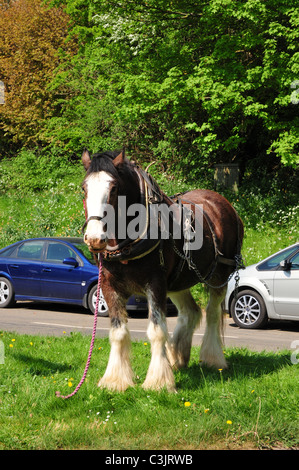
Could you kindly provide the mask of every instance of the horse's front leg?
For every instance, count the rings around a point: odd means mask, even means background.
[[[159,390],[165,387],[169,391],[175,391],[175,384],[174,377],[171,366],[168,360],[166,352],[166,343],[169,339],[168,334],[165,315],[166,305],[166,291],[165,294],[165,299],[158,301],[152,290],[148,290],[147,293],[149,308],[149,325],[147,330],[147,334],[151,344],[151,359],[146,378],[143,384],[143,389],[148,389]]]
[[[129,387],[134,385],[133,378],[133,372],[131,368],[129,355],[131,342],[130,335],[127,325],[127,320],[126,303],[125,299],[120,298],[116,293],[110,294],[107,300],[111,325],[109,336],[111,347],[108,364],[104,375],[100,380],[98,384],[99,387],[103,387],[115,391],[124,391]]]

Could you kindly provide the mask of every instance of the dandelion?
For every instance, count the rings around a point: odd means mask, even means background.
[[[13,344],[9,344],[9,347],[12,348],[13,348]]]
[[[210,409],[208,408],[207,407],[204,411],[204,413],[209,413]]]
[[[73,386],[71,385],[73,385],[71,381],[68,381],[68,386],[71,387]]]
[[[144,342],[144,346],[147,346],[148,343],[146,342]]]
[[[191,403],[188,401],[187,400],[184,404],[185,407],[187,407],[191,406]]]
[[[33,342],[30,342],[29,345],[32,346],[33,346]]]
[[[15,339],[10,340],[13,342],[14,342],[17,340]]]
[[[227,420],[226,422],[229,426],[230,424],[231,426],[232,422],[231,420]]]

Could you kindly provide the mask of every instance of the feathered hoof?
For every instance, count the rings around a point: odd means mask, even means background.
[[[133,381],[126,381],[117,379],[113,379],[109,380],[108,378],[103,377],[98,383],[98,387],[101,388],[105,388],[111,391],[118,392],[122,392],[126,391],[129,387],[133,387],[135,385]]]

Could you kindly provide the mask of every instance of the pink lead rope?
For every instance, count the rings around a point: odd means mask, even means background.
[[[56,391],[56,396],[60,398],[67,399],[75,395],[81,387],[85,380],[88,370],[92,354],[94,343],[96,333],[97,321],[98,309],[100,294],[101,283],[102,273],[102,256],[100,253],[99,258],[99,271],[97,291],[97,296],[94,317],[94,322],[91,342],[88,357],[83,375],[80,382],[72,393],[66,396],[61,395],[59,391]]]

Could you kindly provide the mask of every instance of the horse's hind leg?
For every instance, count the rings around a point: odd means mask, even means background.
[[[222,348],[221,333],[221,327],[222,312],[221,303],[225,297],[226,291],[226,287],[217,289],[210,287],[210,296],[208,305],[206,311],[206,329],[203,340],[200,353],[200,358],[203,363],[209,366],[213,366],[222,369],[227,367]]]
[[[111,320],[111,327],[109,336],[111,347],[108,364],[104,375],[99,382],[97,386],[116,391],[124,391],[129,387],[134,385],[133,378],[133,373],[131,368],[129,355],[130,349],[130,335],[127,326],[127,315],[124,302],[114,301],[111,305],[111,310],[109,305],[109,313]]]
[[[151,359],[146,378],[143,384],[143,389],[148,389],[159,390],[166,387],[168,391],[175,391],[175,384],[174,377],[171,366],[168,360],[166,352],[166,343],[168,340],[168,335],[165,314],[164,312],[165,308],[165,300],[162,302],[157,302],[151,292],[148,292],[149,314],[149,325],[147,331],[148,336],[151,343]]]
[[[171,365],[176,368],[186,367],[189,362],[193,335],[195,328],[199,325],[201,318],[201,310],[193,298],[189,289],[182,291],[169,293],[169,296],[178,309],[178,318],[176,328],[175,328],[171,342],[167,346],[167,352]]]

